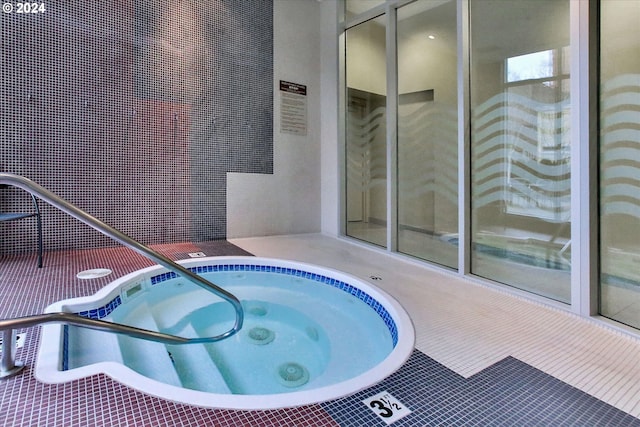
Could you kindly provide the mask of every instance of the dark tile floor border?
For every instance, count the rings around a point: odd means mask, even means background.
[[[371,427],[387,425],[376,413],[361,401],[380,392],[386,391],[411,410],[410,414],[392,423],[392,426],[601,426],[640,426],[640,420],[513,357],[509,357],[466,379],[433,360],[418,350],[414,350],[408,361],[395,373],[377,385],[351,396],[320,405],[342,426],[364,426]]]

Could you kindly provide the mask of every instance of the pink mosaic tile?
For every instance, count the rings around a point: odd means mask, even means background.
[[[26,329],[27,337],[24,347],[18,350],[17,358],[28,364],[23,373],[0,383],[0,426],[22,427],[27,426],[110,426],[218,426],[222,427],[251,426],[279,427],[284,426],[337,426],[334,420],[318,404],[283,410],[254,411],[212,410],[175,403],[143,394],[122,385],[103,375],[99,375],[65,384],[51,385],[38,382],[32,374],[39,340],[39,328]],[[92,294],[117,277],[150,265],[151,262],[125,248],[103,248],[94,250],[47,252],[43,269],[36,269],[30,255],[6,255],[0,257],[0,319],[39,313],[48,305],[62,299]],[[212,241],[202,245],[187,243],[153,246],[156,250],[173,259],[184,258],[184,254],[201,251],[213,255],[217,244]],[[79,271],[98,267],[112,269],[113,275],[84,281],[75,277]],[[233,246],[222,240],[219,251],[233,250]],[[237,254],[245,253],[235,248]]]

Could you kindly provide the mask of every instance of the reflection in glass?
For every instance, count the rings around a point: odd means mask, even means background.
[[[347,19],[371,9],[374,7],[384,3],[385,0],[346,0],[345,3],[346,15]]]
[[[539,52],[535,52],[508,58],[506,63],[507,71],[507,82],[510,83],[531,79],[550,78],[554,77],[554,50],[546,50]]]
[[[451,267],[457,268],[458,193],[457,188],[457,80],[456,0],[435,3],[430,0],[421,0],[398,9],[398,87],[399,91],[398,108],[398,251]]]
[[[471,133],[472,273],[563,302],[570,303],[570,153],[569,38],[569,0],[510,1],[487,0],[470,3],[471,35]]]
[[[381,17],[361,24],[346,31],[346,79],[347,83],[346,152],[346,234],[350,236],[382,246],[386,246],[387,232],[387,192],[386,125],[386,73],[385,28]]]
[[[640,3],[626,0],[609,0],[601,2],[600,67],[600,115],[599,119],[600,135],[599,139],[600,153],[600,225],[601,263],[600,314],[640,329],[640,124],[640,41]]]

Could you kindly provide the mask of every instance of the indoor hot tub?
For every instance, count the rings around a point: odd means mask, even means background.
[[[113,333],[63,324],[43,324],[35,372],[36,379],[48,383],[60,383],[102,373],[136,390],[173,401],[205,407],[237,409],[267,409],[303,405],[335,399],[364,389],[384,379],[400,367],[410,355],[414,346],[414,331],[410,318],[396,300],[372,285],[346,273],[312,265],[274,259],[250,257],[216,257],[179,261],[181,265],[235,295],[241,302],[244,313],[244,325],[238,333],[218,342],[201,344],[165,344]],[[189,338],[206,337],[222,333],[234,324],[234,308],[223,299],[159,265],[138,271],[116,280],[92,296],[59,301],[46,308],[46,313],[67,312],[88,318],[104,320]]]

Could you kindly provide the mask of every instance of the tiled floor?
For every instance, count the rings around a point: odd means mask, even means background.
[[[384,421],[360,401],[383,390],[390,393],[412,412],[392,425],[398,425],[554,425],[640,425],[640,368],[636,362],[640,351],[639,340],[553,308],[518,298],[346,242],[318,235],[303,235],[234,240],[235,247],[225,242],[190,243],[156,246],[157,250],[174,259],[186,258],[188,253],[201,251],[209,255],[246,254],[293,259],[343,270],[373,283],[395,296],[409,311],[417,330],[417,350],[401,370],[380,384],[351,397],[318,405],[272,411],[243,411],[213,410],[181,405],[147,396],[123,386],[102,375],[61,385],[48,385],[37,382],[32,373],[39,333],[38,328],[27,330],[26,346],[18,351],[18,357],[29,365],[22,375],[0,383],[0,426],[126,426],[176,425],[191,426],[385,426]],[[36,269],[33,257],[17,256],[0,256],[0,318],[37,313],[53,301],[93,293],[117,276],[148,266],[149,262],[123,248],[109,248],[87,251],[47,252],[44,269]],[[105,278],[79,281],[74,275],[79,271],[100,267],[111,268],[115,273]],[[371,275],[382,279],[373,281]]]
[[[234,240],[230,241],[257,256],[271,256],[318,264],[344,271],[371,282],[394,296],[407,309],[415,324],[417,337],[416,348],[442,365],[467,378],[510,356],[612,405],[636,417],[640,416],[640,340],[591,320],[584,319],[557,308],[514,296],[509,293],[461,279],[456,275],[434,270],[419,264],[346,241],[319,235],[297,235]],[[371,275],[382,279],[371,281]]]
[[[460,376],[416,350],[407,363],[396,373],[378,385],[349,397],[320,405],[326,410],[343,426],[385,426],[384,422],[377,418],[376,413],[360,402],[381,392],[388,393],[410,409],[411,413],[393,423],[394,426],[620,426],[640,426],[640,420],[631,416],[516,359],[509,357],[468,378]]]

